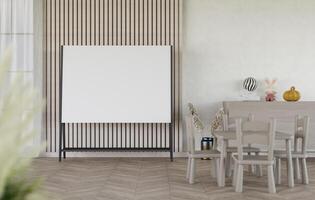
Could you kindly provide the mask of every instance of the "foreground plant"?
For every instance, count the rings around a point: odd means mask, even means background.
[[[26,176],[27,171],[33,157],[37,155],[40,149],[31,148],[32,150],[27,149],[27,146],[39,135],[39,131],[33,129],[34,118],[35,114],[39,111],[41,103],[37,99],[33,89],[30,85],[24,83],[20,74],[12,81],[8,83],[7,78],[8,67],[10,66],[11,57],[9,52],[7,52],[0,60],[0,200],[28,200],[43,199],[38,190],[40,183],[38,180],[33,181],[29,180]]]

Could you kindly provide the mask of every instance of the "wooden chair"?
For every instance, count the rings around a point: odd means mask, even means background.
[[[194,124],[196,123],[198,116],[196,115],[189,115],[185,117],[186,129],[187,147],[188,153],[188,157],[187,166],[186,177],[189,181],[190,184],[194,183],[194,180],[196,168],[196,159],[198,159],[206,157],[212,158],[215,163],[215,169],[217,174],[218,174],[219,164],[220,152],[217,150],[213,149],[209,150],[197,151],[195,149],[195,132],[198,131],[195,125]],[[217,182],[219,185],[220,181],[220,176],[217,176]]]
[[[309,129],[310,119],[308,116],[300,117],[301,116],[296,116],[295,121],[294,142],[294,150],[292,153],[292,158],[294,161],[294,170],[295,178],[299,180],[301,176],[300,172],[301,170],[302,174],[302,183],[305,184],[309,184],[309,180],[307,167],[306,160],[308,156],[307,151],[307,145],[309,133]],[[276,179],[278,184],[281,184],[281,160],[283,159],[287,159],[287,153],[284,151],[280,151],[276,150],[274,154],[276,158]],[[301,163],[302,169],[300,170],[300,163]],[[299,143],[300,140],[300,145]]]
[[[248,121],[242,122],[242,119],[236,119],[236,131],[238,148],[237,146],[237,154],[233,154],[232,156],[235,162],[233,178],[233,186],[235,186],[235,192],[243,192],[243,171],[244,165],[266,165],[268,173],[268,183],[269,193],[275,193],[276,191],[274,177],[274,171],[273,167],[274,163],[274,151],[275,131],[276,123],[274,119],[270,120],[270,122]],[[249,144],[255,144],[267,146],[267,156],[261,155],[243,155],[243,146],[247,145]]]
[[[237,152],[237,147],[229,146],[227,147],[226,167],[226,174],[227,176],[231,176],[232,169],[231,164],[233,160],[232,158],[232,154]],[[236,118],[228,118],[230,117],[226,114],[223,114],[223,131],[231,131],[235,132],[236,130],[236,126],[235,122]],[[253,154],[258,155],[260,151],[260,149],[258,148],[252,147],[250,143],[248,146],[244,147],[243,148],[243,152],[249,154],[247,155]],[[256,166],[256,174],[260,176],[262,176],[262,169],[260,166]],[[244,120],[249,121],[253,121],[254,119],[253,115],[249,114],[248,117],[241,118]],[[249,166],[249,170],[250,172],[254,172],[253,169],[255,169],[251,166]]]

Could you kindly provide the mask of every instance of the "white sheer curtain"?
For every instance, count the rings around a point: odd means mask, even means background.
[[[8,78],[11,79],[15,77],[17,73],[22,73],[24,80],[28,82],[33,82],[34,74],[34,44],[33,11],[33,0],[0,0],[0,57],[9,46],[12,50],[12,62],[10,68],[8,72]]]
[[[0,0],[0,58],[2,57],[5,51],[9,48],[11,48],[12,54],[12,61],[7,73],[6,82],[9,83],[20,73],[24,82],[30,84],[34,86],[34,27],[33,23],[34,19],[33,9],[34,5],[34,0]],[[33,129],[35,125],[35,118],[33,124],[30,128]],[[33,143],[28,145],[34,145],[36,141],[33,141]],[[30,111],[26,108],[25,113]],[[0,94],[4,91],[0,91]]]

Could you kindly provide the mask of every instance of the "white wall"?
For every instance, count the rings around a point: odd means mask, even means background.
[[[282,92],[294,84],[301,93],[303,100],[315,100],[315,8],[315,0],[189,0],[185,0],[183,16],[183,45],[182,66],[183,110],[185,115],[187,102],[191,101],[199,108],[202,118],[208,122],[219,106],[221,101],[234,99],[239,96],[242,80],[247,77],[252,76],[261,81],[267,78],[278,78],[278,91],[281,100]]]

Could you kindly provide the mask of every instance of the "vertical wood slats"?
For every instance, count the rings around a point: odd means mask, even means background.
[[[180,123],[180,65],[179,61],[180,41],[181,0],[45,0],[44,15],[45,43],[45,67],[44,71],[45,83],[46,113],[45,117],[46,127],[45,139],[47,143],[46,152],[56,152],[58,148],[59,134],[59,81],[60,45],[172,45],[172,105],[173,131],[174,137],[173,141],[174,151],[182,151],[182,139]],[[98,124],[92,123],[72,124],[66,124],[66,144],[71,147],[167,147],[169,143],[169,133],[168,124],[141,124],[126,123],[120,124],[104,123]]]

